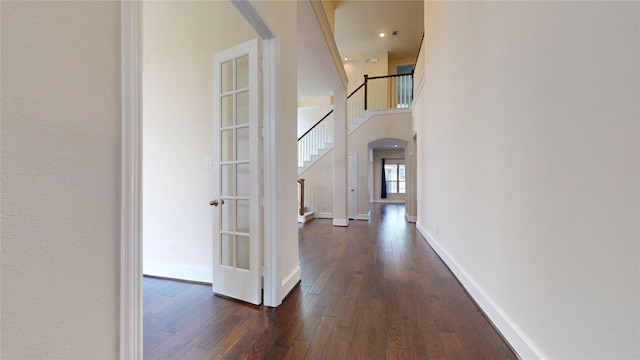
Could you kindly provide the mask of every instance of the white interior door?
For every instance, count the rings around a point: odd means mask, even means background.
[[[258,132],[260,124],[259,99],[259,71],[258,67],[259,41],[255,39],[214,55],[214,100],[214,174],[216,183],[214,198],[210,203],[213,208],[213,243],[213,292],[258,305],[262,302],[260,277],[262,228],[260,217],[259,190],[259,152],[261,141]]]
[[[356,153],[348,153],[348,177],[347,181],[348,185],[348,200],[347,198],[348,204],[347,203],[348,211],[348,219],[356,219],[356,209],[357,193],[356,189],[357,179],[357,160]]]

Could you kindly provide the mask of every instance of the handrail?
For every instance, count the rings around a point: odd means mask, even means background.
[[[367,80],[372,80],[386,78],[391,78],[395,77],[408,76],[412,74],[410,73],[406,73],[408,74],[397,74],[380,76],[372,77],[368,77],[367,75]]]
[[[365,81],[348,95],[347,99],[351,98],[355,94],[362,88],[364,87],[366,92],[366,86],[368,81],[377,79],[388,78],[398,77],[411,75],[413,74],[394,74],[392,75],[386,75],[382,76],[368,77],[368,75],[365,75]],[[296,140],[299,141],[306,135],[316,127],[324,120],[333,113],[333,108],[322,118],[317,122],[302,135]],[[367,107],[366,102],[366,93],[365,95],[365,111]]]
[[[364,110],[369,110],[369,106],[368,85],[371,80],[389,79],[398,78],[411,77],[412,80],[414,75],[413,69],[412,72],[407,74],[398,74],[378,76],[370,77],[366,74],[364,76]]]
[[[330,115],[332,114],[333,110],[332,108],[323,118],[322,118],[317,122],[310,128],[301,136],[296,140],[299,141],[306,135]],[[353,91],[348,95],[347,99],[351,98],[355,93],[363,87],[365,86],[365,85],[364,81],[360,86]]]
[[[366,85],[365,84],[364,81],[360,86],[353,91],[351,93],[347,98],[348,99],[353,95],[359,90]]]
[[[418,51],[417,56],[416,54],[416,59],[414,63],[414,71],[417,66],[418,61],[420,53],[424,40],[425,33],[423,31],[423,34]]]
[[[333,113],[333,109],[332,109],[322,118],[317,122],[310,128],[301,136],[296,140],[299,141],[306,135],[311,131],[317,126],[330,115]]]

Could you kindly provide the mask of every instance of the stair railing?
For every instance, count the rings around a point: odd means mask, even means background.
[[[350,126],[357,125],[359,117],[362,117],[366,108],[366,88],[365,90],[366,83],[362,83],[359,87],[354,90],[347,98],[347,122],[349,128]]]
[[[318,154],[319,149],[325,148],[325,144],[333,142],[333,110],[332,110],[317,122],[301,136],[298,139],[298,167],[304,166],[304,161],[310,161],[312,156]]]
[[[365,103],[364,110],[377,110],[399,108],[407,108],[411,107],[413,96],[413,71],[412,73],[370,77],[364,75],[365,79],[364,83],[365,91]]]
[[[375,110],[395,108],[410,108],[413,98],[413,73],[372,77],[364,76],[364,82],[349,95],[346,102],[347,122],[349,128],[358,124],[359,120],[364,114],[364,110]],[[313,156],[319,154],[320,149],[325,149],[326,145],[333,142],[334,126],[333,109],[298,138],[298,167],[303,167],[305,161],[310,161]]]

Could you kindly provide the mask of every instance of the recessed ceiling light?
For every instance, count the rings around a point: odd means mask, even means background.
[[[393,146],[397,148],[398,146],[399,145],[395,145]]]
[[[346,57],[345,56],[344,61],[347,61],[349,59]]]
[[[385,38],[385,33],[383,32],[382,31],[379,35],[379,37],[383,38],[384,36]]]

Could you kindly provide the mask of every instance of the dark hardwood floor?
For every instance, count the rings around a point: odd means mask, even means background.
[[[144,359],[516,359],[515,355],[468,296],[461,286],[413,226],[404,220],[404,205],[377,205],[372,207],[372,221],[352,221],[348,227],[333,227],[331,220],[316,219],[299,227],[301,282],[277,309],[255,306],[212,295],[210,286],[149,278],[144,278]]]

